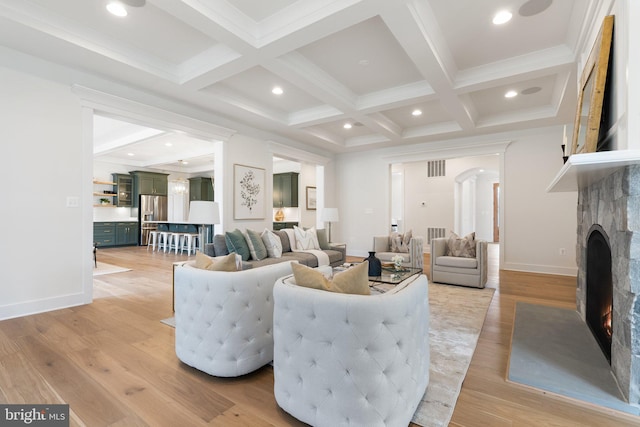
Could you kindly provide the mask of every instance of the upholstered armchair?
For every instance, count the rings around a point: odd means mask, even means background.
[[[430,257],[431,263],[431,281],[437,283],[442,283],[460,285],[480,288],[484,288],[487,280],[487,242],[483,240],[475,240],[476,244],[476,258],[453,256],[447,256],[447,238],[436,238],[431,240],[431,252]]]
[[[392,252],[391,245],[391,239],[389,235],[383,236],[373,236],[373,249],[375,252],[375,256],[384,263],[390,263],[393,257],[399,255],[404,257],[403,266],[417,268],[423,268],[424,263],[423,244],[423,237],[417,236],[413,236],[410,240],[408,246],[408,252]]]
[[[335,293],[296,285],[293,277],[279,279],[274,286],[274,392],[278,406],[298,419],[313,426],[408,426],[429,382],[429,325],[428,282],[425,275],[414,275],[386,293],[377,295],[359,295]]]
[[[280,263],[259,268],[233,272],[204,270],[194,267],[191,261],[175,268],[175,348],[178,358],[186,364],[212,375],[222,377],[234,377],[249,373],[273,361],[273,287],[277,278],[291,274],[291,262]]]

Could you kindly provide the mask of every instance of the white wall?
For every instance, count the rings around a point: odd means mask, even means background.
[[[0,151],[3,165],[0,169],[0,177],[5,189],[4,201],[0,206],[0,217],[5,225],[0,248],[0,260],[3,273],[1,284],[0,319],[80,304],[90,300],[91,278],[91,251],[92,231],[90,227],[92,189],[90,183],[83,180],[83,167],[91,163],[91,147],[82,147],[81,121],[82,117],[79,101],[66,86],[0,67],[0,127],[3,137]],[[66,207],[69,196],[78,201],[78,207]]]
[[[273,157],[265,142],[245,135],[236,134],[227,141],[222,143],[223,182],[218,185],[218,175],[216,175],[216,199],[221,205],[222,228],[216,227],[216,232],[233,230],[237,228],[241,230],[250,229],[261,231],[267,228],[272,229],[273,183],[272,177]],[[234,184],[233,180],[234,164],[261,168],[265,171],[264,194],[264,211],[261,219],[247,220],[234,220]],[[219,188],[224,189],[221,200],[217,193]]]
[[[536,134],[516,139],[509,146],[505,154],[503,197],[504,209],[504,226],[501,230],[502,236],[504,260],[503,268],[508,269],[576,275],[576,246],[575,242],[577,225],[576,211],[577,201],[577,192],[555,193],[547,193],[546,188],[562,167],[559,144],[562,139],[562,129],[558,127],[540,131]],[[565,251],[565,255],[559,255],[562,247]]]
[[[427,161],[406,163],[401,166],[404,170],[404,205],[405,217],[403,223],[403,231],[412,230],[413,234],[426,237],[428,227],[445,228],[447,236],[451,230],[462,235],[476,230],[477,238],[492,241],[492,233],[487,231],[487,222],[491,223],[492,213],[486,214],[486,204],[492,202],[492,194],[486,187],[492,188],[492,179],[488,177],[498,176],[499,168],[499,159],[496,154],[485,156],[479,156],[447,159],[445,168],[446,174],[442,177],[427,177]],[[468,189],[473,195],[472,199],[467,201],[469,205],[466,211],[459,210],[456,214],[456,197],[460,203],[465,200],[464,187],[474,186]],[[473,174],[474,180],[458,187],[464,191],[456,191],[457,183],[455,179],[469,171]],[[463,216],[469,216],[468,222],[460,217],[460,226],[456,226],[455,219],[457,214]],[[478,172],[482,168],[482,173]]]
[[[335,229],[346,243],[348,254],[365,256],[372,244],[372,235],[389,233],[390,210],[390,164],[404,162],[408,159],[448,158],[457,157],[474,157],[475,152],[486,151],[475,144],[512,140],[503,155],[502,190],[504,215],[501,240],[504,253],[503,268],[561,274],[575,275],[575,242],[577,193],[547,193],[546,188],[562,166],[560,148],[563,132],[562,126],[526,131],[528,132],[508,133],[447,142],[452,148],[445,152],[436,144],[425,144],[403,149],[379,150],[360,153],[348,153],[337,156],[337,181],[344,184],[339,185],[341,221]],[[421,189],[415,192],[405,189],[406,207],[405,229],[425,229],[428,223],[440,223],[453,228],[453,219],[449,213],[453,208],[453,198],[434,182],[431,193]],[[451,162],[454,176],[469,168],[470,164]],[[424,215],[416,205],[419,200],[428,200]],[[560,248],[565,248],[566,256],[558,255]],[[415,172],[424,177],[424,172]],[[406,186],[411,179],[405,179]],[[424,167],[415,167],[424,171]]]
[[[300,226],[307,227],[312,227],[316,225],[316,216],[318,212],[317,210],[307,210],[306,205],[306,187],[316,187],[316,166],[308,163],[302,163],[299,179],[299,198]]]

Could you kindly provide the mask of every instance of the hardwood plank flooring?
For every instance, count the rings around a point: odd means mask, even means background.
[[[0,322],[0,401],[7,403],[69,403],[73,426],[283,426],[304,425],[280,409],[273,398],[273,370],[268,365],[251,374],[235,379],[215,378],[182,364],[174,353],[174,330],[159,321],[172,315],[171,280],[173,262],[187,259],[186,255],[157,253],[139,247],[99,249],[98,260],[133,269],[127,272],[99,276],[94,279],[94,300],[92,304],[24,317]],[[575,278],[497,270],[498,245],[490,245],[490,261],[489,286],[497,289],[450,424],[456,427],[485,426],[639,426],[640,419],[550,395],[505,381],[516,301],[523,301],[571,308],[575,307]],[[425,273],[429,272],[429,255],[425,254]]]

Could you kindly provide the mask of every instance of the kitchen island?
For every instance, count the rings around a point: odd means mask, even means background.
[[[186,221],[142,221],[140,229],[140,245],[144,246],[149,244],[149,231],[166,231],[174,233],[196,233],[200,234],[200,228],[202,228],[202,224],[196,224]],[[206,225],[204,230],[204,243],[209,243],[212,241],[213,231],[213,225]]]

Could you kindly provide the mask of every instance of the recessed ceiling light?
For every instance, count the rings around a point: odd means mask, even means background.
[[[126,17],[128,13],[126,9],[123,4],[117,1],[112,1],[107,4],[106,9],[112,14],[119,17]]]
[[[495,25],[501,25],[511,20],[512,16],[512,13],[508,11],[504,10],[497,12],[492,21]]]
[[[283,94],[283,89],[281,87],[277,86],[276,86],[272,89],[272,93],[276,95],[280,95]]]
[[[188,161],[180,160],[179,162],[183,165],[187,165],[189,163]]]
[[[165,146],[170,147],[173,145],[171,142],[167,142],[166,141]]]
[[[134,156],[135,154],[130,152],[126,154],[129,156]]]
[[[509,91],[504,94],[505,98],[512,98],[518,95],[518,93],[516,91],[512,90]]]
[[[350,123],[346,123],[343,125],[344,129],[350,129],[352,128],[352,124]]]
[[[412,111],[412,115],[414,116],[418,116],[422,115],[422,111],[420,109],[416,109]]]

